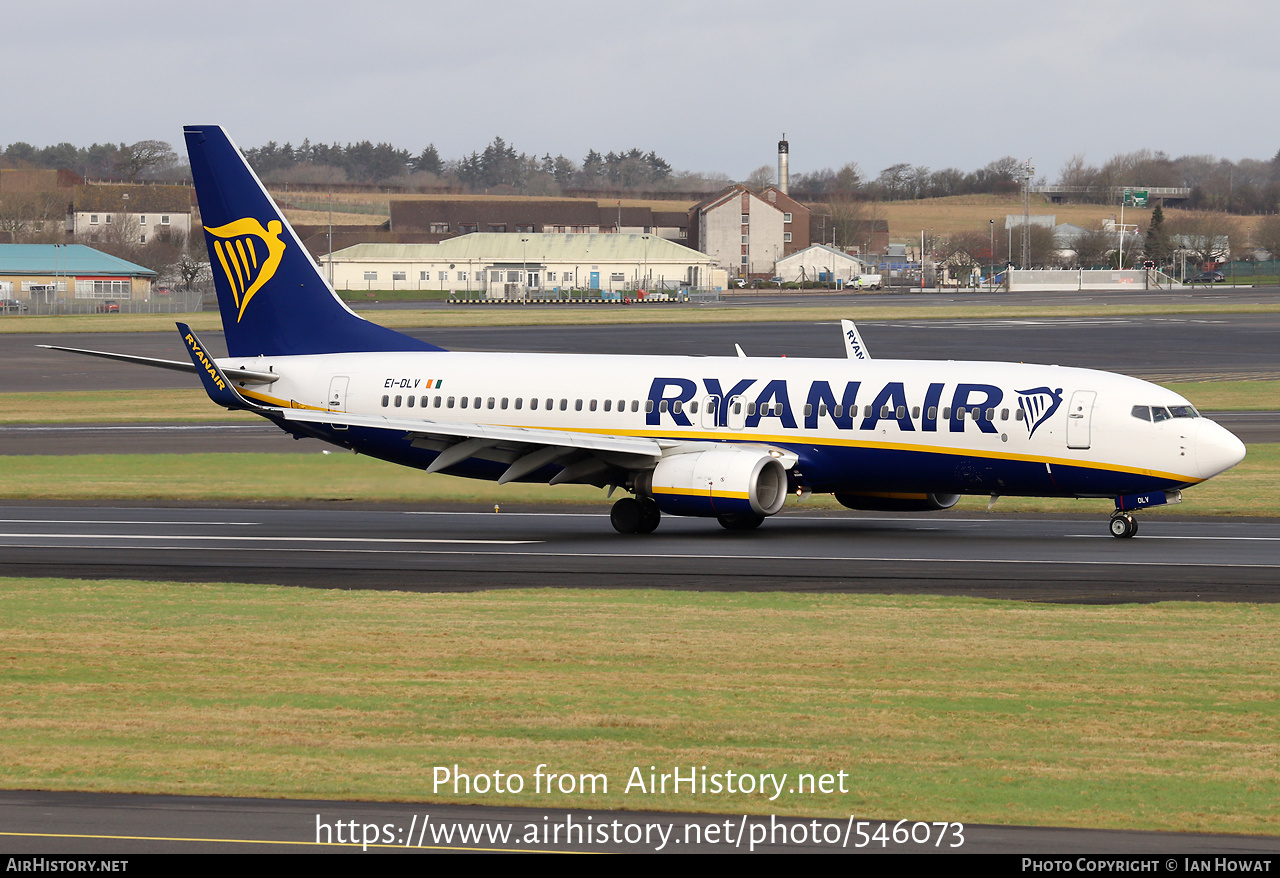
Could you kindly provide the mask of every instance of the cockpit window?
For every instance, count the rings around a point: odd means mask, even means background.
[[[1142,420],[1160,422],[1174,418],[1196,418],[1201,416],[1194,406],[1189,405],[1178,405],[1165,407],[1161,406],[1133,406],[1131,410],[1132,416]]]

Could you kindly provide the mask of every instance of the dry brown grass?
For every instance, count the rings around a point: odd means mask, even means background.
[[[333,213],[332,218],[327,211],[284,209],[284,215],[291,225],[327,225],[331,218],[334,225],[365,225],[376,227],[386,222],[388,216],[362,213]]]

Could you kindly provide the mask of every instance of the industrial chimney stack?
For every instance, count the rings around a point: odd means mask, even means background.
[[[783,132],[783,139],[778,142],[778,188],[784,194],[788,194],[789,179],[788,162],[789,145]]]

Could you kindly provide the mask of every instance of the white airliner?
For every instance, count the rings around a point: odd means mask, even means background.
[[[1094,370],[1008,363],[872,359],[852,323],[844,321],[847,359],[677,357],[450,352],[366,321],[337,298],[238,149],[219,126],[193,126],[185,131],[230,356],[215,359],[185,325],[178,324],[192,363],[89,351],[80,353],[197,372],[214,403],[258,413],[286,430],[409,467],[500,482],[583,483],[628,493],[612,507],[611,522],[620,533],[652,533],[665,513],[716,518],[727,529],[750,529],[781,510],[788,494],[831,493],[849,509],[937,511],[954,505],[962,494],[1114,498],[1111,534],[1130,538],[1138,529],[1132,510],[1181,501],[1181,489],[1219,474],[1244,459],[1245,445],[1174,392],[1140,380]]]

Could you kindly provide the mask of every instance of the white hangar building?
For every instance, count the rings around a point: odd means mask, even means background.
[[[778,260],[777,265],[778,276],[785,282],[818,281],[842,281],[846,283],[850,282],[860,274],[866,273],[863,263],[857,257],[826,245],[816,244]]]
[[[602,291],[723,288],[727,276],[708,255],[654,235],[630,234],[475,233],[430,244],[359,244],[318,259],[322,271],[328,273],[331,258],[333,286],[340,290],[414,289],[477,293],[493,298],[540,294],[578,289]]]

